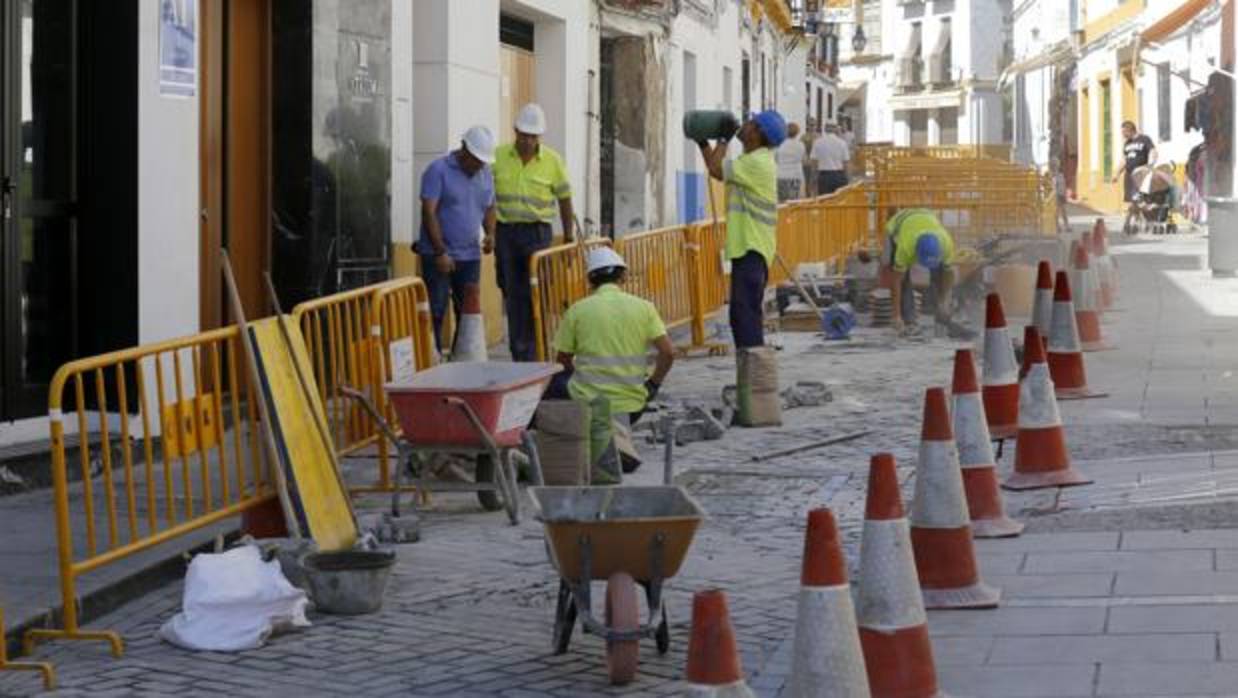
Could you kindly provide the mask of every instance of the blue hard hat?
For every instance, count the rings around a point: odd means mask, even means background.
[[[765,110],[755,114],[751,117],[762,134],[772,147],[776,148],[781,145],[786,138],[786,123],[781,114],[775,110]]]
[[[916,244],[916,254],[917,260],[921,266],[931,270],[941,266],[943,262],[943,255],[941,243],[937,236],[931,233],[924,233],[918,238]]]

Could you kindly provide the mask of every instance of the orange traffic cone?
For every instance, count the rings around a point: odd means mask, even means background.
[[[1039,343],[1043,351],[1047,351],[1047,346],[1044,339],[1034,325],[1027,325],[1024,329],[1022,363],[1020,364],[1019,377],[1020,382],[1025,378],[1031,366],[1030,358],[1031,354],[1027,351],[1027,347],[1031,342],[1035,342]]]
[[[873,698],[931,698],[939,695],[934,661],[927,625],[927,617],[920,591],[907,521],[900,494],[894,458],[890,453],[880,453],[871,458],[860,558],[857,609],[860,638]]]
[[[738,698],[755,698],[755,695],[745,683],[733,628],[730,621],[725,592],[717,589],[698,591],[694,596],[690,636],[688,648],[685,678],[692,690],[691,695],[695,697]]]
[[[994,438],[1007,438],[1016,434],[1018,411],[1018,368],[1009,335],[1000,297],[997,293],[989,293],[986,300],[986,325],[984,343],[982,398],[990,432]]]
[[[1035,291],[1032,318],[1032,324],[1036,326],[1043,336],[1049,337],[1053,306],[1053,273],[1051,263],[1046,260],[1041,260],[1038,265],[1036,290]]]
[[[485,335],[484,318],[480,305],[480,286],[476,284],[466,284],[460,316],[459,315],[452,351],[452,362],[487,361],[487,352]]]
[[[1110,348],[1105,341],[1102,335],[1099,312],[1097,308],[1096,301],[1098,295],[1093,276],[1090,272],[1089,255],[1087,249],[1083,244],[1077,242],[1072,245],[1074,268],[1070,281],[1073,293],[1076,322],[1081,343],[1082,350],[1086,352],[1098,351]]]
[[[1091,247],[1089,251],[1096,266],[1099,278],[1100,287],[1099,292],[1101,310],[1108,310],[1112,308],[1116,300],[1117,288],[1116,268],[1112,256],[1108,253],[1107,234],[1103,218],[1097,218],[1091,234]]]
[[[1002,486],[1008,489],[1022,490],[1087,484],[1093,482],[1071,466],[1053,384],[1041,342],[1034,340],[1025,345],[1029,369],[1020,386],[1019,432],[1017,438],[1014,471]],[[1029,333],[1035,333],[1035,328],[1029,328]]]
[[[846,564],[839,541],[835,518],[830,510],[823,508],[809,511],[805,542],[789,692],[790,698],[867,698],[871,695],[859,638],[854,607],[847,578]]]
[[[953,425],[973,536],[980,538],[1013,537],[1020,534],[1025,525],[1006,517],[996,472],[996,460],[977,385],[975,366],[971,349],[956,350],[952,388],[952,409]]]
[[[1063,271],[1059,271],[1057,276],[1054,297],[1052,323],[1047,346],[1047,360],[1057,399],[1064,400],[1102,397],[1106,394],[1091,391],[1087,385],[1085,366],[1076,323],[1076,318],[1068,275]]]
[[[1000,591],[981,582],[976,561],[958,454],[951,427],[945,392],[940,386],[926,389],[922,431],[911,516],[911,537],[916,565],[926,608],[992,608],[998,606]]]

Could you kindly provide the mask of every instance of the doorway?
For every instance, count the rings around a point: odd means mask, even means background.
[[[45,412],[51,375],[66,361],[137,343],[137,0],[101,3],[72,0],[17,0],[0,4],[0,282],[0,419],[12,420]]]

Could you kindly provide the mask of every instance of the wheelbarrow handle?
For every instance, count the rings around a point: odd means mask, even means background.
[[[498,451],[498,447],[488,430],[485,427],[476,413],[466,401],[460,398],[453,396],[443,397],[444,403],[459,408],[464,414],[475,430],[485,446],[491,453],[497,455]]]
[[[379,411],[371,399],[362,392],[348,385],[342,384],[338,387],[339,392],[346,397],[359,403],[375,422],[384,435],[388,439],[398,448],[401,442],[389,423]]]

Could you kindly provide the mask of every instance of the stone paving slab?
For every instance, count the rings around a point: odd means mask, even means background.
[[[1215,634],[1207,633],[1188,634],[1162,634],[1077,636],[997,637],[987,663],[996,664],[1089,664],[1113,662],[1199,662],[1215,660],[1217,642]]]
[[[1031,666],[970,666],[952,665],[941,667],[938,673],[940,687],[955,698],[1062,698],[1091,695],[1096,671],[1095,666],[1074,664]]]
[[[1196,530],[1132,531],[1123,534],[1120,548],[1126,550],[1169,549],[1178,550],[1190,548],[1238,548],[1238,530],[1230,529],[1203,529]]]
[[[1222,662],[1210,661],[1189,663],[1159,662],[1127,663],[1111,663],[1101,665],[1098,686],[1098,696],[1156,696],[1233,695],[1238,685],[1238,662]]]
[[[1142,606],[1116,607],[1109,609],[1108,632],[1116,634],[1129,633],[1184,633],[1238,631],[1238,605],[1166,605],[1162,606]]]
[[[1023,567],[1024,572],[1046,574],[1109,571],[1119,572],[1140,571],[1152,571],[1168,569],[1182,571],[1213,570],[1215,565],[1212,550],[1153,550],[1149,551],[1116,551],[1064,552],[1059,553],[1037,552],[1029,553]]]

